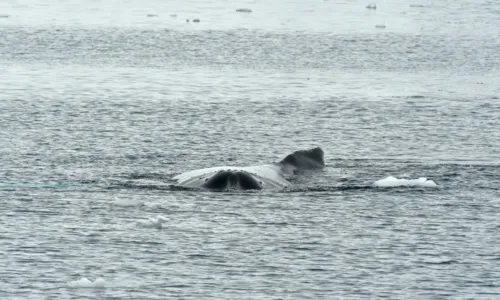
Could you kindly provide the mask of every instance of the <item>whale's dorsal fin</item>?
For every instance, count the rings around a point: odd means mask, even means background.
[[[284,168],[289,169],[289,168],[301,170],[308,169],[319,169],[325,167],[324,158],[324,152],[320,147],[316,147],[308,150],[302,150],[296,151],[288,155],[282,160],[278,163]]]

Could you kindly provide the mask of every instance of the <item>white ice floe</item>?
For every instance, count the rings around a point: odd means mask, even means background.
[[[142,220],[140,220],[136,223],[140,226],[147,228],[156,228],[161,229],[164,222],[168,221],[168,219],[166,217],[162,216],[159,216],[155,217]]]
[[[81,279],[74,281],[67,282],[67,286],[69,287],[76,288],[104,288],[106,284],[105,280],[101,278],[97,278],[94,282],[84,277],[81,278]]]
[[[411,186],[434,187],[438,186],[437,185],[433,180],[428,180],[427,178],[421,177],[417,179],[399,179],[395,177],[391,176],[378,180],[374,182],[374,186],[381,187],[390,187]]]
[[[251,9],[247,8],[240,8],[235,10],[237,11],[235,12],[239,12],[250,13],[253,11]]]

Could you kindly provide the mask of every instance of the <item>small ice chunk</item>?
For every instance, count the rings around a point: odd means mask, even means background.
[[[417,179],[399,179],[395,177],[391,176],[389,176],[389,177],[375,181],[373,186],[382,187],[390,187],[411,186],[434,187],[438,186],[437,185],[433,180],[428,180],[427,178],[421,177]]]
[[[105,287],[106,282],[105,281],[103,278],[97,278],[94,282],[94,286],[97,287]]]
[[[247,8],[240,8],[235,10],[237,11],[235,12],[239,12],[250,13],[253,11],[251,9]]]
[[[106,283],[104,279],[100,278],[98,278],[93,282],[90,280],[84,277],[80,279],[75,281],[66,282],[68,286],[74,288],[104,288]]]
[[[168,221],[168,219],[166,217],[162,216],[159,216],[155,217],[142,220],[140,220],[136,223],[140,226],[147,228],[154,228],[161,229],[164,222]]]

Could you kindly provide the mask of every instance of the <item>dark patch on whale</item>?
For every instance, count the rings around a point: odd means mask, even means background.
[[[226,171],[221,170],[211,177],[206,179],[203,185],[204,188],[214,190],[225,190],[229,189],[234,188],[242,190],[258,190],[263,189],[259,183],[252,175],[247,172],[239,171],[234,171],[230,170]]]

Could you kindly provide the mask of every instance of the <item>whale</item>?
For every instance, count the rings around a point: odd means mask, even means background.
[[[319,147],[315,147],[307,150],[299,150],[289,154],[279,162],[260,165],[239,167],[237,166],[224,166],[207,168],[190,171],[174,176],[172,180],[176,180],[178,186],[190,188],[199,188],[214,191],[237,190],[249,190],[282,189],[292,185],[288,178],[302,170],[308,170],[321,169],[325,167],[323,150]]]

